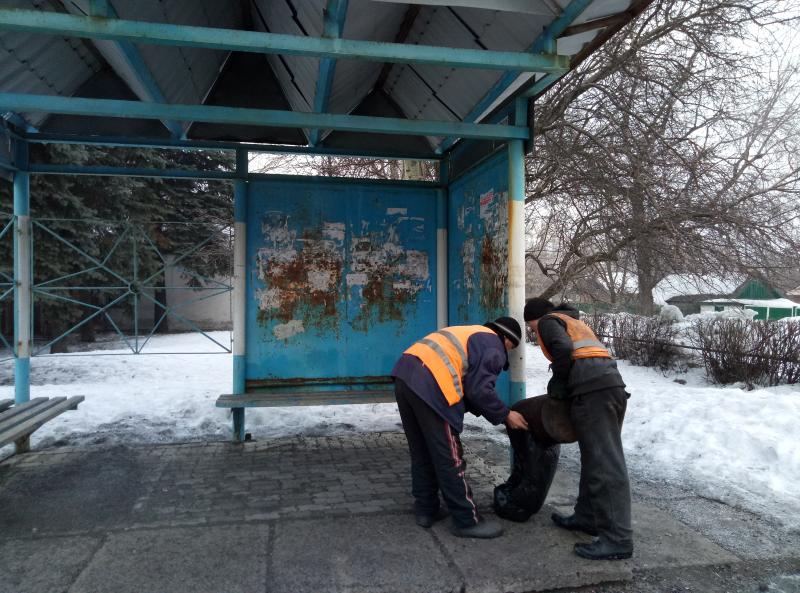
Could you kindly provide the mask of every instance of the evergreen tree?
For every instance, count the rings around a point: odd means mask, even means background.
[[[228,182],[141,177],[59,175],[32,175],[31,180],[31,216],[36,222],[34,229],[34,283],[42,285],[35,298],[36,331],[51,338],[59,335],[93,313],[95,309],[74,303],[70,299],[100,307],[131,292],[114,306],[126,309],[132,319],[136,300],[142,309],[152,306],[156,322],[162,317],[166,295],[165,260],[178,258],[204,240],[209,239],[202,248],[181,259],[179,264],[194,286],[202,285],[203,278],[227,273],[230,268],[230,232],[226,230],[232,218],[232,188]],[[131,168],[225,170],[233,168],[235,159],[231,153],[207,151],[159,151],[150,149],[90,147],[79,145],[31,145],[31,162]],[[0,187],[0,213],[11,214],[13,204],[11,183],[2,183]],[[82,338],[93,339],[93,330],[104,316],[100,315],[81,326]],[[11,241],[3,241],[0,245],[2,262],[12,262]],[[164,332],[169,326],[165,318],[157,328]],[[149,295],[154,287],[156,303]]]

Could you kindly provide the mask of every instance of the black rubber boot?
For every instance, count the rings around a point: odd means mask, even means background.
[[[574,514],[572,515],[562,515],[558,513],[553,513],[551,516],[552,521],[559,527],[572,531],[580,531],[592,536],[597,536],[598,534],[597,530],[592,526],[587,525],[578,521]]]
[[[440,507],[433,515],[421,514],[415,514],[415,520],[417,525],[426,529],[432,527],[433,524],[449,516],[447,509]]]
[[[574,549],[575,553],[581,557],[593,560],[619,560],[631,558],[633,551],[633,543],[630,541],[615,543],[601,538],[597,538],[591,543],[579,543],[575,544]]]
[[[451,526],[451,533],[457,537],[466,538],[472,538],[489,539],[501,536],[503,532],[502,526],[496,522],[482,519],[477,523],[468,527],[461,527],[454,525]]]

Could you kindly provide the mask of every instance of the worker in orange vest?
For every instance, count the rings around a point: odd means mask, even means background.
[[[548,384],[548,396],[570,401],[570,421],[578,438],[581,457],[581,472],[578,498],[572,515],[553,514],[551,518],[559,527],[596,536],[592,543],[575,543],[575,552],[580,556],[591,559],[623,559],[631,557],[633,549],[631,522],[631,505],[629,481],[621,439],[621,430],[629,396],[615,362],[606,348],[587,325],[580,320],[578,311],[569,305],[554,306],[550,301],[538,297],[527,300],[524,312],[525,323],[535,332],[541,351],[549,361],[553,376]]]
[[[412,490],[416,523],[425,529],[446,516],[437,494],[440,490],[452,517],[452,533],[459,537],[492,538],[502,535],[502,528],[498,523],[480,518],[465,474],[466,467],[459,435],[462,430],[465,411],[482,416],[493,424],[505,423],[509,428],[527,428],[527,423],[521,414],[508,409],[496,391],[495,384],[500,373],[508,368],[508,351],[519,346],[522,336],[520,324],[512,317],[501,317],[482,326],[476,325],[447,327],[426,336],[404,351],[391,373],[395,380],[395,394],[411,457]]]

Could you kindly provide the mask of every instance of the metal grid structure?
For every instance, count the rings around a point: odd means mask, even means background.
[[[29,400],[32,297],[53,294],[53,285],[32,283],[32,230],[47,226],[30,218],[30,175],[58,174],[117,175],[231,180],[234,187],[233,394],[244,393],[246,370],[248,231],[257,232],[247,217],[252,181],[278,179],[247,171],[249,150],[368,157],[439,160],[441,175],[438,183],[417,185],[436,196],[435,242],[425,256],[436,262],[434,316],[439,327],[457,319],[449,290],[448,264],[455,253],[447,232],[455,223],[460,237],[476,228],[507,238],[490,244],[504,272],[493,279],[494,297],[479,301],[521,319],[524,296],[524,160],[532,101],[640,12],[652,0],[239,0],[219,3],[213,0],[2,0],[0,8],[0,173],[14,180],[13,226],[3,225],[2,235],[14,234],[14,275],[0,278],[0,296],[14,296],[16,401]],[[235,171],[152,170],[29,163],[28,146],[32,143],[62,143],[236,151]],[[521,351],[511,359],[510,401],[524,396],[524,362]],[[481,167],[473,182],[450,185],[474,167]],[[481,218],[465,229],[460,226],[477,211]],[[240,409],[235,427],[241,435],[244,414]],[[104,308],[96,305],[92,315],[104,315]],[[397,182],[405,191],[415,184]]]

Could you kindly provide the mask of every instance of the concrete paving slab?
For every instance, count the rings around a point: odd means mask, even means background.
[[[645,569],[669,566],[673,567],[682,566],[723,564],[739,561],[737,557],[679,521],[664,511],[653,506],[634,503],[632,510],[635,550],[634,557],[635,567]]]
[[[574,542],[588,540],[554,526],[549,519],[550,511],[546,508],[525,523],[502,522],[505,531],[502,537],[491,540],[480,540],[457,538],[450,533],[447,521],[437,524],[434,529],[441,542],[465,577],[466,586],[465,593],[509,593],[539,591],[557,588],[571,588],[611,581],[626,581],[632,578],[630,561],[600,562],[581,559],[573,553]],[[486,515],[487,519],[495,520],[494,516]]]
[[[266,525],[252,526],[240,525],[220,527],[160,529],[118,533],[111,535],[70,589],[68,593],[162,593],[167,591],[193,593],[248,593],[265,590],[268,543],[268,529]]]
[[[279,523],[276,528],[270,571],[270,593],[296,593],[300,591],[335,593],[340,592],[388,593],[401,592],[460,591],[463,579],[455,567],[450,564],[430,532],[415,525],[411,513],[407,515],[383,516],[360,516],[347,519],[301,520],[289,520]]]
[[[66,453],[39,454],[30,458],[19,456],[14,463],[0,464],[0,509],[14,509],[14,513],[0,513],[0,533],[7,537],[49,533],[64,534],[116,528],[123,524],[136,499],[143,490],[142,478],[148,470],[134,450],[127,447],[117,447],[110,449],[91,449]]]
[[[698,497],[692,497],[668,502],[667,511],[696,530],[701,532],[712,541],[743,559],[760,559],[784,557],[800,557],[800,533],[787,531],[749,512],[719,502]]]
[[[101,544],[103,538],[97,537],[73,536],[73,537],[18,539],[6,540],[0,543],[0,593],[62,593],[66,591]]]

